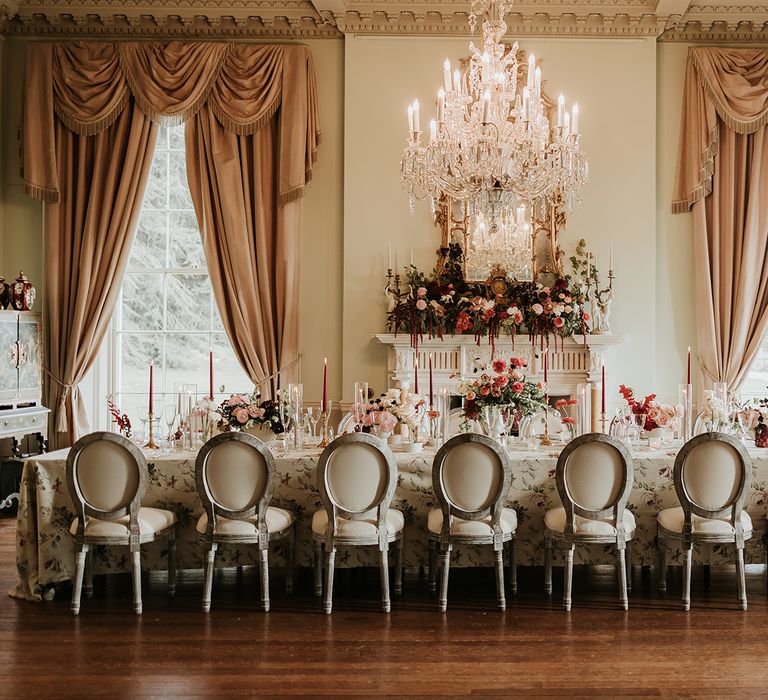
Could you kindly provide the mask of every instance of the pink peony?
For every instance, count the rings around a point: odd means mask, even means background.
[[[426,297],[427,293],[427,289],[423,287],[419,287],[417,291],[417,296],[420,297]]]
[[[511,387],[513,393],[518,394],[522,393],[524,386],[521,382],[514,382]]]
[[[498,386],[503,388],[504,387],[508,384],[509,380],[509,379],[508,375],[501,375],[497,377],[495,381],[497,385]]]
[[[479,388],[480,395],[485,397],[489,395],[490,391],[490,387],[486,385],[483,386]]]
[[[533,312],[537,315],[538,315],[542,314],[544,309],[543,308],[541,304],[537,303],[534,303],[531,308]]]
[[[495,359],[492,363],[493,370],[498,374],[505,372],[507,368],[506,362],[502,359]]]
[[[395,427],[397,423],[397,420],[393,414],[388,411],[384,410],[380,412],[379,421],[380,430],[386,432],[391,432]]]
[[[416,308],[421,311],[425,310],[427,306],[426,300],[422,299],[418,299],[416,302]]]
[[[258,418],[259,416],[259,407],[255,404],[251,404],[247,409],[250,416],[250,417],[254,418]]]
[[[248,410],[244,408],[238,408],[233,411],[233,415],[236,420],[241,424],[246,424],[250,418]]]
[[[501,396],[501,390],[502,389],[497,386],[493,386],[491,390],[492,395],[497,398]]]

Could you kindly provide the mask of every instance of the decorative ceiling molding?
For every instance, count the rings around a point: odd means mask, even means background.
[[[346,34],[391,35],[432,35],[465,36],[469,34],[467,0],[159,0],[0,0],[0,34],[19,35],[181,38],[339,38]],[[658,37],[664,41],[768,41],[768,6],[739,6],[727,3],[739,0],[720,0],[720,5],[701,5],[699,0],[521,0],[506,17],[510,36]]]

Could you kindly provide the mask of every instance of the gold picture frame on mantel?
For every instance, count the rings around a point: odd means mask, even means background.
[[[464,275],[468,282],[486,283],[501,272],[510,278],[520,281],[539,281],[547,277],[562,277],[564,273],[563,264],[564,253],[559,244],[559,232],[566,224],[565,214],[560,207],[538,203],[531,213],[530,262],[526,260],[517,271],[506,269],[496,260],[490,260],[484,265],[468,264],[469,239],[472,222],[464,213],[462,207],[443,194],[436,208],[434,219],[441,232],[441,242],[438,260],[438,271],[445,265],[444,252],[451,243],[460,245],[463,251]],[[526,50],[518,49],[517,54],[518,69],[517,80],[519,90],[527,83],[528,65]],[[557,106],[556,101],[550,98],[542,87],[542,101],[551,118]],[[464,76],[468,72],[470,58],[460,60],[460,69]]]

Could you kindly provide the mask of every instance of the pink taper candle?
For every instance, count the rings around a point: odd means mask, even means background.
[[[153,364],[154,363],[150,362],[149,369],[149,392],[148,413],[153,415]]]
[[[321,410],[326,413],[327,409],[327,358],[324,358],[323,380],[322,395],[322,406]]]

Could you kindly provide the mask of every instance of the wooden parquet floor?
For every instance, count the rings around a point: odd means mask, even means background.
[[[301,571],[294,596],[285,596],[279,571],[272,576],[272,611],[265,615],[258,607],[258,577],[256,569],[219,571],[215,580],[212,613],[200,613],[201,571],[180,571],[177,598],[167,600],[163,574],[144,576],[144,616],[133,616],[129,576],[97,577],[93,600],[84,600],[80,617],[70,615],[67,589],[51,603],[35,604],[4,597],[0,605],[0,696],[17,698],[230,697],[468,697],[655,697],[680,698],[761,697],[768,696],[768,602],[764,570],[757,565],[748,572],[749,611],[737,610],[735,570],[713,570],[709,589],[705,591],[703,570],[694,570],[693,608],[689,614],[679,608],[680,572],[672,567],[667,596],[657,594],[650,572],[635,568],[629,612],[618,609],[614,569],[607,567],[576,567],[573,611],[568,614],[560,608],[562,570],[555,570],[555,592],[551,600],[543,593],[543,570],[521,568],[518,597],[509,599],[506,613],[496,612],[492,570],[453,570],[447,614],[440,614],[418,575],[408,576],[403,597],[394,599],[390,615],[379,612],[377,570],[339,571],[333,615],[325,616],[312,592],[311,572]],[[0,582],[7,591],[15,577],[14,518],[0,516]]]

